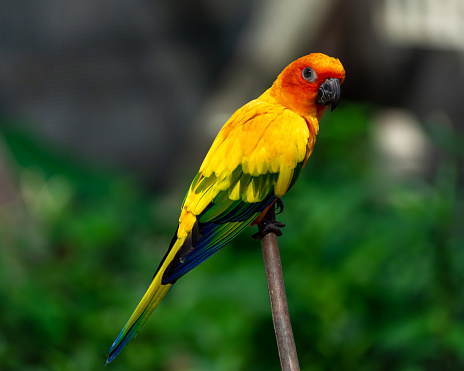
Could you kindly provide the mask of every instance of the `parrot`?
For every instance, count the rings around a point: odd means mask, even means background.
[[[267,211],[276,204],[283,210],[280,199],[295,183],[312,152],[319,129],[319,121],[329,104],[332,111],[338,104],[341,92],[340,85],[345,80],[345,69],[339,60],[321,53],[311,53],[292,62],[278,75],[272,86],[258,97],[238,109],[223,126],[214,140],[188,190],[183,202],[177,228],[165,256],[160,263],[144,296],[112,345],[107,355],[106,364],[110,363],[139,331],[177,280],[222,248],[248,226],[258,225],[258,233],[252,236],[258,239],[271,232],[281,235],[284,224],[266,216]]]

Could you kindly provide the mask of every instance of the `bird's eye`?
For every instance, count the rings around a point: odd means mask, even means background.
[[[317,76],[313,69],[309,67],[307,67],[303,69],[302,73],[302,77],[307,81],[312,83],[313,82],[316,80]]]

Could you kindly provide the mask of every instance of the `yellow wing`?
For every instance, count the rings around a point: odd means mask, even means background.
[[[311,152],[314,144],[314,136],[310,136],[310,131],[305,119],[273,101],[266,91],[260,98],[252,101],[235,112],[218,134],[204,160],[185,198],[180,219],[179,236],[188,233],[193,225],[195,217],[201,215],[215,200],[216,209],[227,209],[232,202],[240,200],[246,203],[260,203],[273,186],[275,197],[282,197],[292,184],[292,180],[297,170],[299,171]]]

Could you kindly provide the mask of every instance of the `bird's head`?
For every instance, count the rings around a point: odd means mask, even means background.
[[[345,72],[343,67],[339,60],[320,53],[313,53],[298,59],[286,67],[278,77],[271,88],[271,94],[278,102],[302,116],[314,116],[320,119],[328,105],[331,105],[331,110],[335,109],[340,97],[340,85],[343,81],[345,77]]]

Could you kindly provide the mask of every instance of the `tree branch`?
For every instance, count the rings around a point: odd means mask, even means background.
[[[282,371],[299,371],[300,369],[289,315],[283,275],[276,233],[267,233],[261,240],[261,244],[264,263],[270,299],[273,322],[275,332],[281,366]],[[275,219],[275,209],[273,205],[267,214],[271,219]]]

